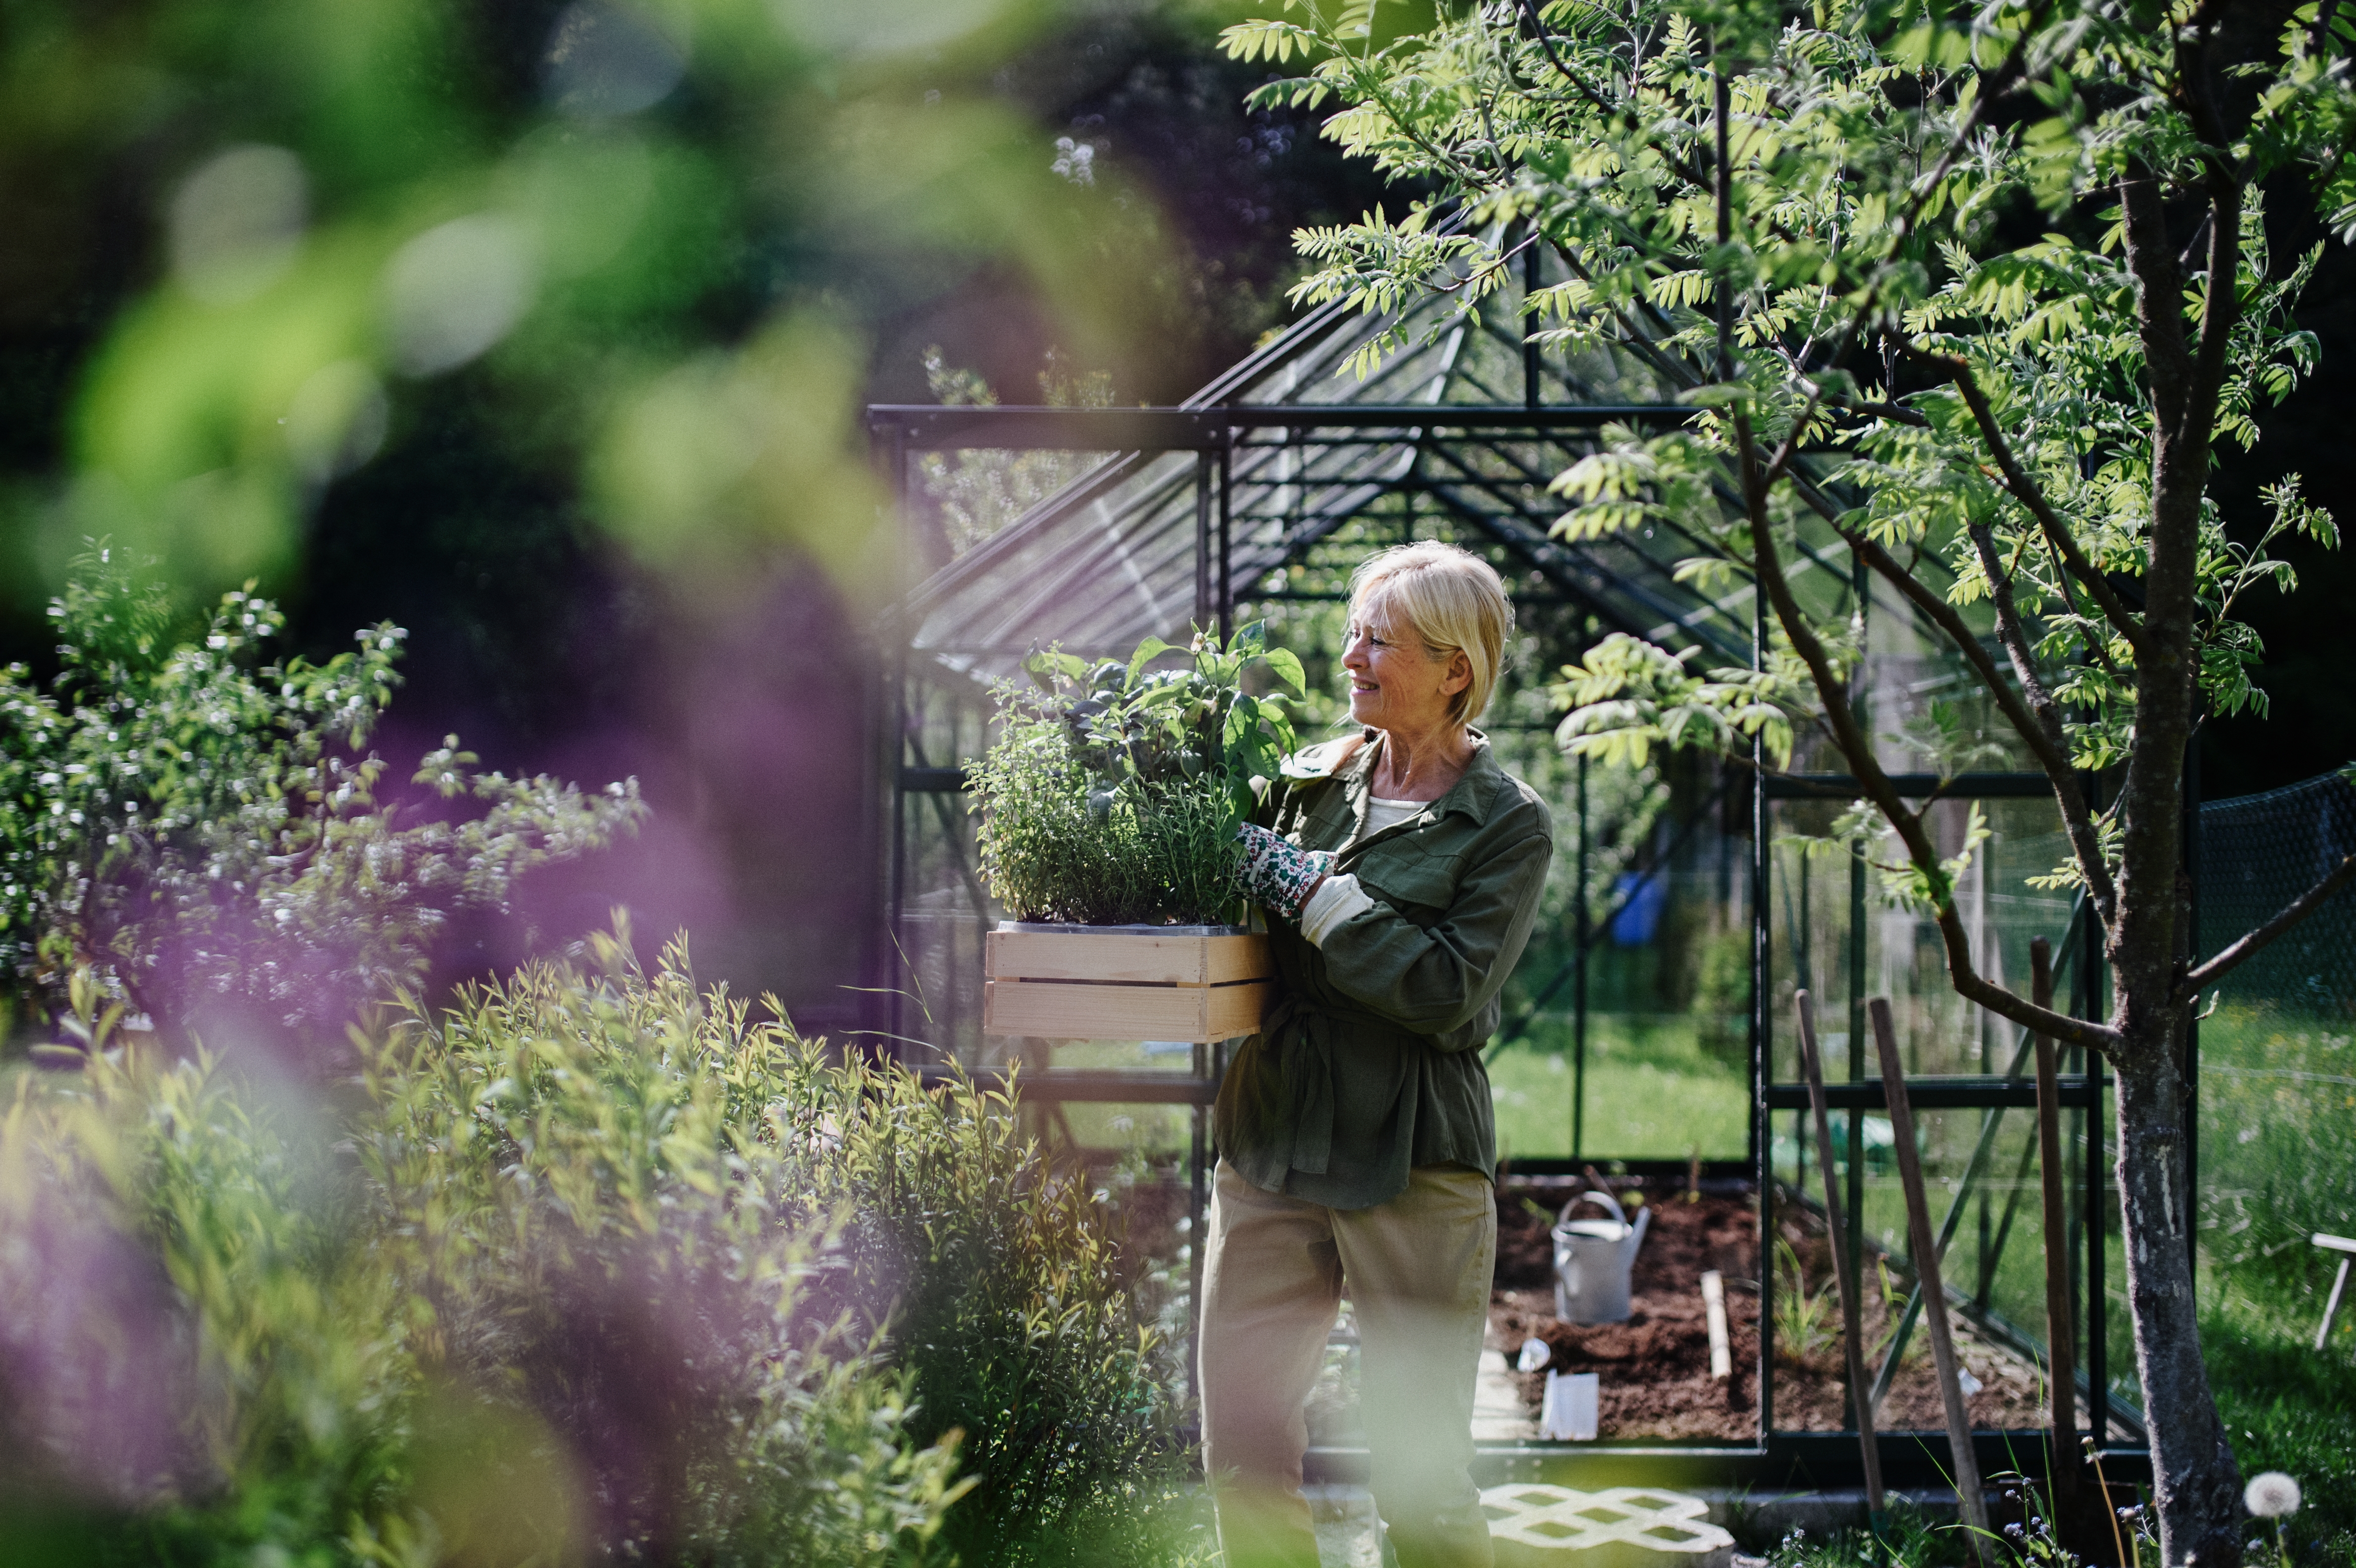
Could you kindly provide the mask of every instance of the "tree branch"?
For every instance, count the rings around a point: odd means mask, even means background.
[[[1861,790],[1896,831],[1914,866],[1933,879],[1934,891],[1944,871],[1920,815],[1907,807],[1847,703],[1847,688],[1798,603],[1782,567],[1765,507],[1770,479],[1756,464],[1757,444],[1745,411],[1736,404],[1733,420],[1741,459],[1745,507],[1752,529],[1754,563],[1758,580],[1795,653],[1806,665],[1837,744]],[[2025,1028],[2092,1049],[2105,1051],[2120,1037],[2116,1029],[2040,1007],[1978,976],[1972,960],[1968,937],[1949,892],[1938,897],[1936,912],[1953,987],[1960,997]]]
[[[2005,680],[1994,659],[1955,609],[1874,539],[1844,525],[1834,509],[1812,486],[1800,486],[1799,494],[1848,544],[1854,552],[1941,630],[1965,658],[2050,779],[2074,852],[2089,881],[2098,916],[2107,924],[2115,905],[2115,888],[2100,848],[2100,839],[2058,722],[2058,706],[2052,724],[2043,723],[2021,694]],[[2049,704],[2052,701],[2040,684],[2034,689]]]
[[[2144,630],[2100,571],[2095,568],[2011,449],[1973,367],[1965,357],[1931,354],[1908,345],[1909,355],[1951,371],[2006,482],[2007,490],[2028,510],[2067,566],[2101,608],[2105,618],[2135,649],[2141,650]]]
[[[2345,857],[2326,877],[2272,918],[2190,972],[2181,979],[2174,1001],[2178,1005],[2187,1002],[2300,922],[2356,877],[2356,854]]]
[[[2332,35],[2331,28],[2340,0],[2322,0],[2305,45],[2305,53],[2319,57],[2326,52]]]
[[[2240,316],[2238,281],[2243,192],[2217,145],[2203,33],[2195,40],[2178,35],[2178,89],[2208,144],[2201,149],[2210,215],[2207,283],[2196,337],[2189,344],[2182,284],[2153,171],[2140,165],[2121,187],[2127,264],[2136,282],[2135,304],[2154,404],[2149,539],[2142,644],[2136,649],[2135,734],[2120,791],[2122,907],[2108,946],[2126,1009],[2157,1004],[2178,988],[2177,880],[2181,869],[2182,767],[2201,673],[2196,626],[2201,528],[2220,391],[2226,373],[2228,343]]]
[[[2240,227],[2245,172],[2235,169],[2230,155],[2230,139],[2215,101],[2210,58],[2216,18],[2222,7],[2204,4],[2197,27],[2179,35],[2177,57],[2187,113],[2203,144],[2197,155],[2204,170],[2210,208],[2204,216],[2209,243],[2206,292],[2195,351],[2191,430],[2200,431],[2205,473],[2206,434],[2213,423],[2215,401],[2225,378],[2230,338],[2241,315],[2239,289]]]
[[[2136,283],[2136,311],[2156,409],[2164,435],[2180,429],[2193,370],[2184,336],[2179,272],[2168,244],[2166,219],[2157,180],[2147,171],[2119,183],[2126,260]]]
[[[2040,673],[2018,607],[2011,576],[2005,569],[1990,526],[1976,521],[1967,530],[1989,583],[1999,640],[2005,648],[2027,703],[2055,750],[2067,754],[2060,709]],[[2095,913],[2107,928],[2115,912],[2115,893],[2098,834],[2081,797],[2075,814],[2064,806],[2065,824],[2082,875],[2094,897]],[[2069,776],[2071,794],[2077,794],[2074,770]]]

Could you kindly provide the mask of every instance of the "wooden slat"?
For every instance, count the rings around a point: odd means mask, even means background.
[[[985,982],[985,1033],[1063,1039],[1157,1040],[1205,1042],[1253,1032],[1274,988],[1264,982],[1214,987],[1141,985],[1086,985],[993,978]]]
[[[1215,986],[1207,992],[1208,1040],[1226,1040],[1257,1032],[1276,987],[1269,981],[1255,981],[1241,984]]]
[[[992,977],[1190,986],[1220,985],[1273,976],[1274,966],[1265,934],[1250,933],[1209,936],[1120,933],[1054,933],[994,931],[988,933],[987,973]]]

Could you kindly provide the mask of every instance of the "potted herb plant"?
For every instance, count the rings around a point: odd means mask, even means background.
[[[1294,742],[1282,695],[1257,696],[1243,689],[1244,671],[1258,664],[1297,698],[1304,694],[1299,659],[1266,644],[1264,625],[1254,622],[1226,642],[1199,630],[1184,650],[1149,636],[1128,661],[1095,664],[1054,649],[1025,661],[1033,683],[1001,682],[995,691],[1001,736],[971,774],[985,881],[1014,917],[988,936],[983,1026],[989,1033],[1066,1038],[1220,1040],[1257,1029],[1274,973],[1264,937],[1244,931],[1236,831]],[[1184,664],[1151,667],[1172,652],[1187,656]]]

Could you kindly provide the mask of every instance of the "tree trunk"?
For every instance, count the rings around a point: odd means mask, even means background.
[[[2136,1365],[2143,1387],[2165,1563],[2202,1568],[2236,1568],[2242,1558],[2239,1476],[2212,1395],[2201,1350],[2191,1260],[2194,1197],[2187,1189],[2183,1084],[2175,1052],[2173,1008],[2134,1007],[2123,1007],[2129,1035],[2116,1054],[2116,1168]],[[2102,1310],[2103,1286],[2095,1281],[2089,1292],[2091,1310]]]

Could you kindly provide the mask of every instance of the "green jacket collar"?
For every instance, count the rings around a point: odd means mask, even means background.
[[[1287,776],[1302,780],[1331,778],[1340,783],[1357,819],[1364,822],[1380,731],[1367,728],[1358,735],[1309,748],[1284,763]],[[1474,743],[1473,756],[1462,778],[1427,809],[1433,819],[1453,813],[1467,816],[1477,826],[1485,826],[1505,774],[1484,733],[1468,726],[1468,733]]]

